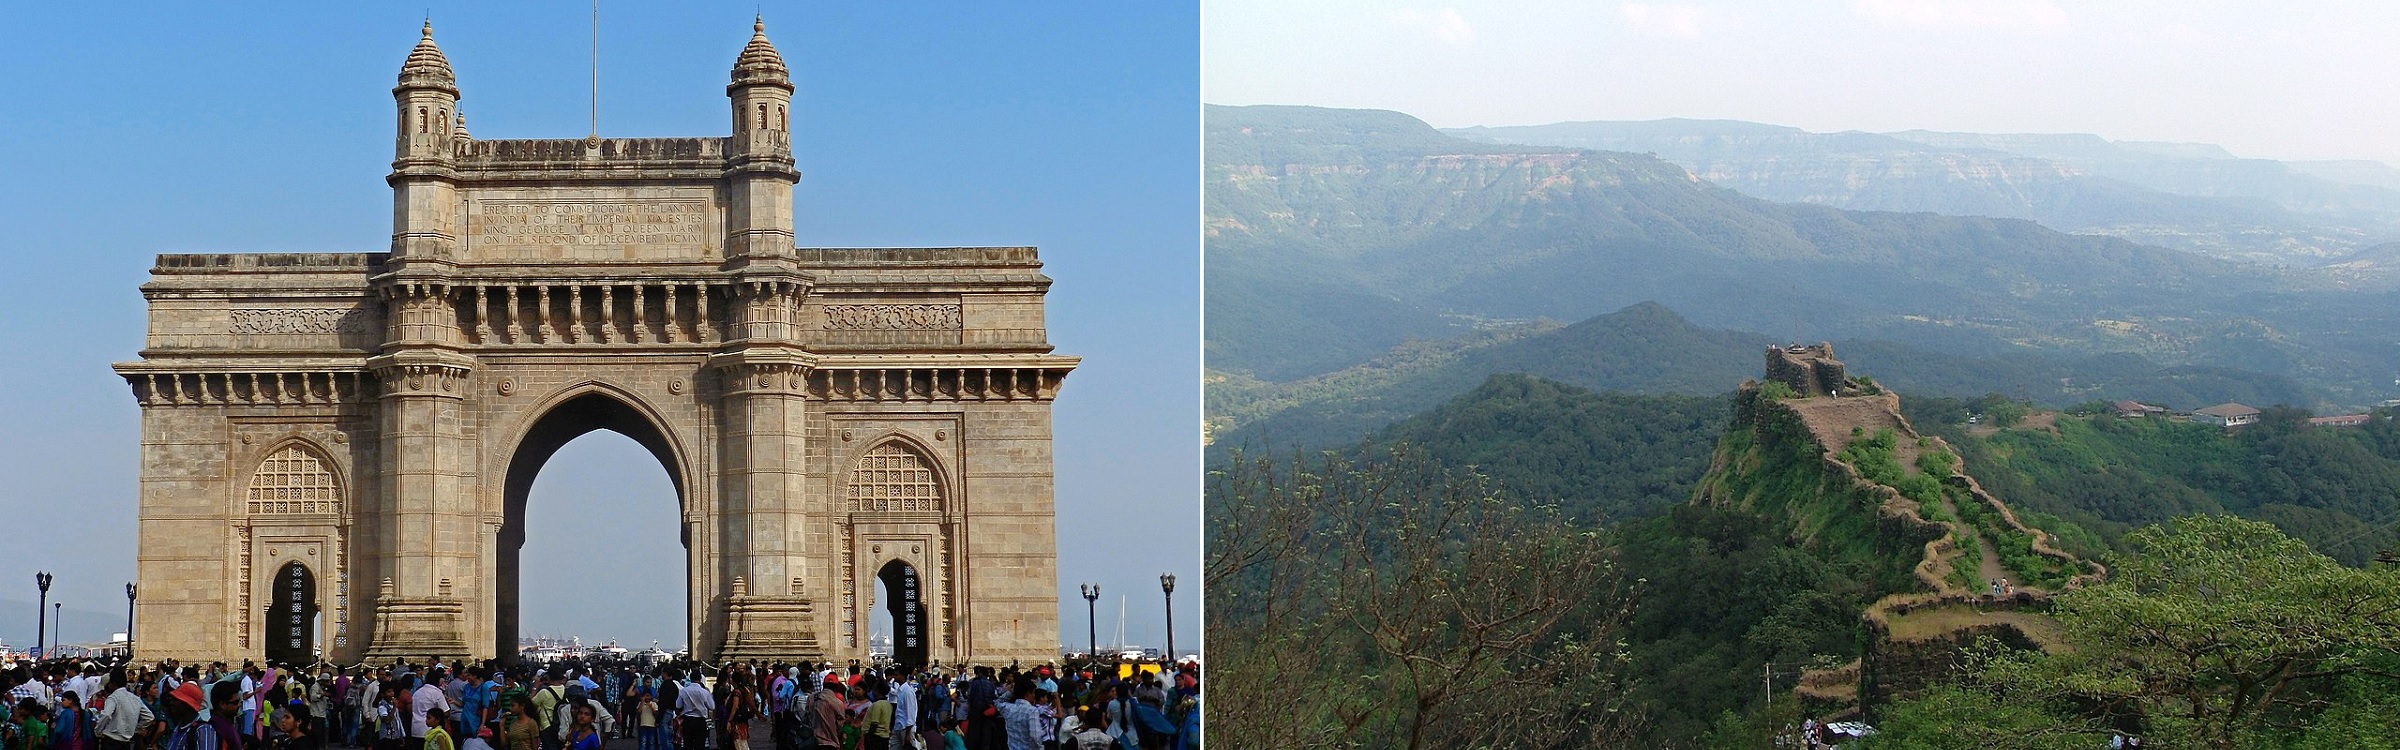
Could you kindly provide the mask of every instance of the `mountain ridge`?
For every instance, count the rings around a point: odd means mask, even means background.
[[[2380,400],[2378,373],[2400,362],[2359,332],[2392,315],[2374,289],[2351,293],[2328,274],[2263,267],[2102,237],[2063,234],[2024,220],[1858,211],[1765,201],[1699,180],[1678,165],[1643,155],[1543,147],[1514,149],[1450,138],[1403,114],[1303,107],[1211,108],[1207,116],[1208,357],[1214,370],[1279,383],[1339,371],[1413,340],[1444,339],[1533,319],[1579,320],[1649,299],[1691,315],[1704,327],[1749,331],[1789,331],[1798,317],[1812,338],[1893,340],[1948,354],[2010,350],[2066,356],[2135,352],[2162,365],[2209,365],[2303,378],[2345,400]]]

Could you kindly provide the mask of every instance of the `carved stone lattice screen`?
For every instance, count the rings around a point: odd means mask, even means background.
[[[900,444],[887,442],[872,449],[862,458],[853,473],[849,486],[850,508],[851,512],[940,512],[941,496],[934,474],[922,457]]]
[[[334,513],[340,511],[340,494],[333,475],[318,456],[297,445],[283,448],[263,461],[251,481],[248,493],[248,511],[252,514]]]

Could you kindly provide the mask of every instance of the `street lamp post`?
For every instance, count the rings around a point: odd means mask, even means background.
[[[59,641],[63,636],[62,627],[60,623],[63,618],[63,602],[52,604],[54,612],[50,636],[52,640],[51,649],[45,652],[45,656],[55,653],[59,646]]]
[[[1096,658],[1097,654],[1096,639],[1096,601],[1100,594],[1100,586],[1096,583],[1080,585],[1081,596],[1087,600],[1087,623],[1089,627],[1090,643],[1090,651],[1086,654]]]
[[[125,585],[125,592],[128,599],[127,625],[126,632],[126,646],[128,658],[130,658],[133,643],[135,602],[137,589],[135,583],[129,582]]]
[[[34,644],[35,650],[42,650],[47,637],[47,628],[48,620],[40,616],[39,609],[48,608],[47,594],[55,577],[50,572],[40,571],[35,576],[40,595],[40,601],[37,605],[37,638]]]
[[[1172,595],[1175,585],[1175,576],[1171,574],[1162,574],[1160,579],[1165,597],[1165,602],[1167,622],[1166,631],[1167,650],[1166,657],[1171,662],[1176,658],[1173,638],[1172,615]]]

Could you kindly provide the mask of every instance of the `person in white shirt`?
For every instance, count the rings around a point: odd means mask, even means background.
[[[155,718],[151,709],[133,690],[127,688],[124,671],[120,668],[110,674],[104,708],[98,714],[95,725],[100,750],[131,750],[133,737]]]
[[[917,687],[913,668],[903,668],[897,683],[893,688],[891,698],[894,707],[892,736],[892,749],[897,750],[908,750],[914,746],[913,742],[916,738]]]
[[[408,726],[409,745],[413,749],[422,745],[427,729],[427,713],[430,709],[441,708],[446,715],[451,709],[443,688],[447,678],[443,671],[436,669],[427,673],[427,681],[411,693],[410,720]]]
[[[37,670],[19,666],[16,673],[23,678],[22,682],[9,690],[10,703],[13,705],[25,699],[32,699],[46,709],[53,706],[53,701],[49,687],[42,682]]]
[[[260,726],[257,720],[259,703],[258,682],[253,675],[257,668],[251,663],[246,661],[240,674],[239,683],[241,700],[240,711],[241,731],[246,735],[252,734],[255,728]]]

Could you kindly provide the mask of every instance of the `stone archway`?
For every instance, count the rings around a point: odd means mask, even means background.
[[[759,27],[741,53],[725,92],[736,115],[730,135],[671,138],[474,139],[456,116],[459,84],[427,27],[400,70],[391,185],[395,217],[386,253],[161,254],[143,291],[151,320],[140,360],[116,365],[143,410],[137,657],[238,661],[261,651],[252,565],[304,558],[319,572],[334,662],[513,654],[525,494],[543,461],[574,436],[607,428],[645,445],[675,480],[691,582],[686,607],[698,658],[864,659],[856,624],[882,545],[901,545],[923,580],[929,641],[943,660],[1044,662],[1058,647],[1049,408],[1078,359],[1053,353],[1043,319],[1049,281],[1034,247],[808,248],[794,246],[792,187],[800,177],[784,113],[792,94],[788,71]],[[941,513],[854,511],[845,495],[861,450],[898,435],[944,471]],[[259,452],[290,441],[320,465],[307,503],[253,506],[245,490],[275,472]]]
[[[521,615],[518,603],[523,579],[521,553],[526,537],[526,512],[530,491],[542,468],[561,447],[588,433],[605,430],[621,434],[639,444],[660,462],[674,486],[679,511],[687,502],[684,452],[647,410],[636,407],[631,396],[618,389],[593,384],[574,388],[538,406],[507,459],[501,503],[503,519],[493,540],[491,609],[493,653],[500,658],[512,660],[518,649]],[[678,538],[687,551],[686,573],[692,568],[691,560],[714,557],[693,549],[689,529],[679,529]],[[694,619],[686,590],[685,643],[698,644],[694,637],[701,629]]]

